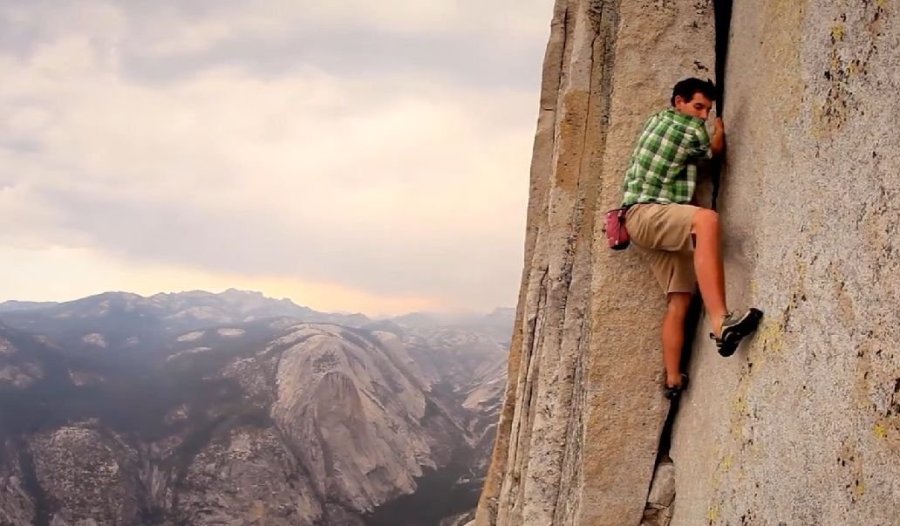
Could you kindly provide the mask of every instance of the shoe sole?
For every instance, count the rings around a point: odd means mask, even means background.
[[[716,340],[719,354],[724,357],[729,357],[733,355],[742,339],[756,331],[763,315],[763,312],[755,308],[749,310],[746,316],[736,324],[729,327],[723,331],[722,338]]]

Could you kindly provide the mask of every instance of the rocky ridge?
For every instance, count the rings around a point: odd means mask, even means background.
[[[434,472],[462,497],[479,483],[489,440],[478,423],[495,421],[490,394],[479,396],[473,410],[464,405],[478,376],[465,368],[477,364],[491,371],[504,362],[506,342],[483,340],[496,329],[493,323],[465,330],[444,324],[429,328],[413,328],[400,323],[364,321],[372,328],[300,320],[292,316],[298,308],[251,295],[242,304],[235,290],[218,299],[207,293],[151,298],[115,293],[64,304],[4,313],[0,321],[0,525],[151,524],[366,524],[382,507],[404,495],[415,495]],[[451,376],[425,374],[447,362],[459,362],[460,355],[470,357]],[[433,512],[434,520],[463,511],[460,498]],[[396,509],[397,524],[404,524],[403,508]],[[472,457],[467,464],[453,463],[455,457]]]

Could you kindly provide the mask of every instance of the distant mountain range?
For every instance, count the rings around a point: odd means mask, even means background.
[[[0,313],[11,311],[19,311],[37,309],[54,306],[58,304],[57,302],[34,302],[24,301],[8,300],[10,301],[0,302]]]
[[[415,314],[374,321],[360,314],[327,314],[257,293],[233,290],[218,294],[199,291],[144,297],[119,291],[62,303],[7,302],[0,304],[0,524],[7,526],[238,524],[293,525],[446,525],[473,507],[488,458],[505,381],[506,355],[513,322],[512,309],[500,309],[486,316],[449,316]]]

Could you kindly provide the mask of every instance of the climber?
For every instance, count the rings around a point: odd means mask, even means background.
[[[742,338],[755,331],[763,313],[755,308],[741,313],[729,312],[726,306],[723,263],[720,244],[721,236],[718,212],[692,205],[697,177],[697,161],[721,155],[725,148],[725,130],[722,118],[716,118],[711,141],[705,124],[716,96],[715,84],[690,77],[674,85],[671,107],[649,117],[638,139],[625,175],[623,207],[628,207],[625,222],[633,243],[647,256],[652,270],[667,296],[667,307],[662,326],[662,343],[666,377],[664,395],[673,400],[687,387],[688,377],[679,370],[685,330],[685,322],[696,283],[699,288],[719,354],[731,357]]]

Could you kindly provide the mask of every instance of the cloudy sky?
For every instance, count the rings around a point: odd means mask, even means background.
[[[514,304],[521,270],[531,145],[537,113],[540,71],[553,0],[279,0],[248,2],[233,0],[0,0],[0,299],[66,300],[109,290],[127,290],[143,294],[194,289],[218,291],[231,287],[257,290],[319,309],[385,314],[419,310],[483,310]]]

